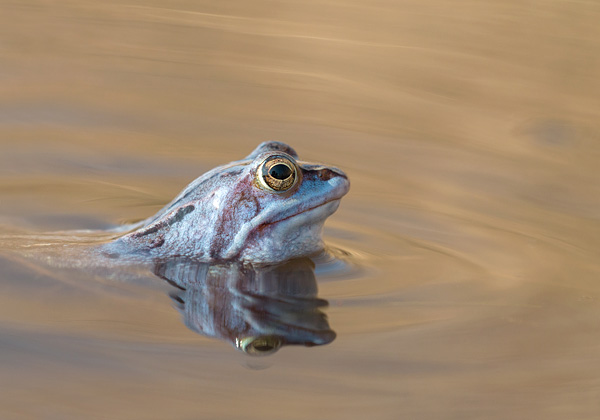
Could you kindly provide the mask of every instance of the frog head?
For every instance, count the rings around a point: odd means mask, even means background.
[[[238,260],[260,263],[273,263],[317,253],[323,248],[321,233],[325,219],[337,210],[341,198],[349,191],[349,181],[345,174],[337,168],[300,161],[295,151],[288,145],[278,142],[264,142],[245,158],[216,168],[204,174],[189,185],[169,204],[153,217],[145,221],[142,227],[117,239],[113,244],[114,251],[148,253],[154,257],[188,256],[203,261]]]

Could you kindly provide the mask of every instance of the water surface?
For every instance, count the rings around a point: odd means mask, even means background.
[[[0,0],[0,337],[0,418],[5,419],[192,419],[282,418],[465,419],[596,419],[600,413],[600,170],[600,25],[600,5],[596,2],[535,1],[322,1],[76,1]],[[187,326],[169,296],[175,289],[147,267],[100,268],[40,232],[108,228],[151,216],[199,174],[217,165],[242,158],[264,139],[291,143],[302,159],[336,165],[348,172],[353,187],[325,228],[326,244],[346,255],[347,266],[316,265],[317,297],[329,303],[323,311],[336,340],[316,347],[288,346],[269,357],[253,358],[235,349],[228,341],[201,335]],[[85,245],[89,238],[80,236],[70,248]]]

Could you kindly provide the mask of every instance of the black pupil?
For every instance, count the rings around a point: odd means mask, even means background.
[[[271,167],[269,171],[269,175],[276,179],[281,180],[287,179],[292,173],[292,169],[288,166],[284,164],[277,164],[272,167]]]
[[[254,346],[254,347],[257,351],[262,352],[273,350],[274,347],[272,346],[268,343],[260,343],[255,345]]]

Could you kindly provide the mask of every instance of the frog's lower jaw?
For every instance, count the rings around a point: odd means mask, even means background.
[[[224,259],[238,259],[258,263],[272,263],[284,261],[293,258],[314,255],[323,249],[323,243],[321,237],[324,222],[328,216],[335,212],[341,200],[334,200],[282,220],[268,224],[261,224],[255,227],[250,231],[238,236],[224,255]]]

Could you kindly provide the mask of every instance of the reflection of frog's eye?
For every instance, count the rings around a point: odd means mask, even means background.
[[[296,166],[289,158],[282,156],[271,156],[264,161],[259,169],[258,174],[259,181],[266,189],[277,192],[283,192],[288,190],[295,185],[297,178],[297,171]]]
[[[282,344],[282,340],[276,336],[270,336],[248,337],[236,340],[236,346],[244,352],[250,355],[263,355],[272,354],[280,348]]]

